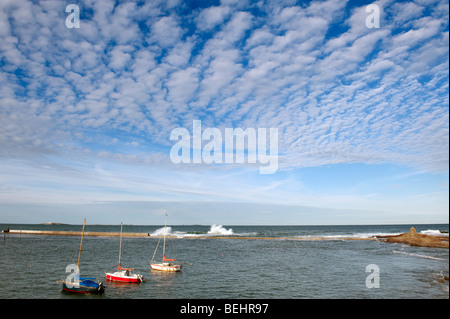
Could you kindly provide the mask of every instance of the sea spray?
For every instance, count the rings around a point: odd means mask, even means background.
[[[156,230],[152,233],[151,232],[150,236],[162,236],[166,235],[167,236],[171,234],[172,230],[172,228],[170,227],[162,227]]]
[[[176,236],[180,238],[187,236],[193,237],[205,235],[210,235],[214,236],[217,235],[224,236],[231,235],[235,235],[232,229],[227,229],[225,228],[221,225],[213,224],[212,226],[211,224],[209,231],[205,232],[191,232],[187,233],[185,232],[173,231],[171,227],[162,227],[155,230],[154,232],[150,233],[150,236],[158,237],[163,236]]]
[[[435,230],[430,229],[421,231],[419,232],[422,234],[436,236],[449,236],[449,234],[447,233],[443,233],[439,230]]]
[[[231,228],[229,229],[228,230],[221,225],[218,225],[215,224],[211,225],[210,229],[208,232],[208,234],[217,235],[232,235],[234,234],[232,229]]]

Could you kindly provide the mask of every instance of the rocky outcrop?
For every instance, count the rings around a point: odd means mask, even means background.
[[[428,247],[449,248],[449,237],[445,236],[428,235],[424,234],[417,233],[414,227],[412,227],[409,233],[404,233],[399,235],[383,236],[376,236],[376,238],[382,241],[394,243],[402,243],[414,246]]]

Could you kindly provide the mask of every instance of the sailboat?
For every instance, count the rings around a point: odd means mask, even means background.
[[[144,281],[144,279],[142,275],[133,273],[134,268],[123,268],[121,265],[121,253],[122,231],[122,222],[121,224],[120,241],[119,248],[119,252],[118,271],[117,271],[113,273],[105,273],[106,279],[112,281],[122,282],[129,283],[140,283]]]
[[[86,218],[84,219],[82,231],[79,251],[77,264],[75,276],[74,276],[73,280],[68,280],[69,276],[66,280],[62,281],[62,287],[63,291],[79,293],[104,293],[105,288],[101,282],[99,283],[95,282],[96,278],[82,277],[79,276],[79,266],[81,255],[85,225]]]
[[[154,261],[155,255],[159,245],[160,241],[161,240],[159,240],[153,255],[150,265],[153,270],[156,270],[170,272],[177,272],[181,271],[182,267],[182,264],[171,263],[177,260],[173,259],[170,259],[166,258],[165,253],[165,248],[166,230],[167,230],[166,226],[167,212],[166,214],[165,223],[164,227],[163,236],[163,261],[160,263],[155,263]]]

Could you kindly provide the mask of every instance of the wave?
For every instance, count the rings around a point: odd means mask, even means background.
[[[152,233],[150,233],[150,236],[162,236],[166,235],[167,236],[172,235],[172,228],[170,227],[163,227],[156,230]]]
[[[217,224],[213,224],[208,231],[204,230],[192,230],[188,232],[178,231],[174,230],[170,227],[165,227],[167,228],[162,227],[148,234],[153,237],[168,236],[182,238],[188,237],[192,238],[199,237],[204,237],[227,236],[256,236],[259,234],[255,232],[243,233],[234,233],[232,228],[227,229],[222,225]]]
[[[442,258],[434,257],[430,256],[417,254],[413,253],[410,253],[398,251],[393,250],[393,253],[396,254],[401,254],[416,257],[428,259],[437,260],[445,260]]]
[[[211,225],[210,229],[207,233],[207,234],[216,235],[234,235],[233,231],[231,228],[229,229],[228,230],[221,225],[218,225],[214,224],[212,225]]]
[[[256,236],[259,234],[256,232],[234,233],[232,228],[228,229],[227,229],[221,225],[214,224],[210,226],[210,230],[206,233],[206,235],[215,236]]]
[[[449,236],[449,234],[447,233],[443,233],[439,230],[434,230],[430,229],[428,230],[420,231],[421,234],[423,234],[435,236]]]
[[[214,224],[210,226],[210,230],[206,232],[204,231],[193,231],[189,232],[173,231],[171,227],[162,227],[149,234],[154,237],[166,236],[175,236],[180,238],[189,237],[199,237],[206,236],[211,235],[209,236],[214,236],[218,235],[223,236],[235,235],[232,229],[227,229],[220,225]]]
[[[396,236],[402,234],[401,232],[393,233],[384,233],[378,232],[380,233],[357,233],[353,235],[351,235],[355,237],[356,238],[373,238],[379,236]]]
[[[213,224],[208,227],[200,226],[198,228],[190,226],[188,229],[181,228],[181,230],[177,230],[177,227],[161,227],[148,234],[153,237],[169,236],[180,238],[186,238],[229,237],[266,237],[282,239],[297,238],[297,239],[310,240],[320,239],[327,240],[364,239],[371,239],[380,236],[394,236],[402,234],[402,232],[378,232],[374,231],[370,232],[321,232],[306,234],[290,234],[284,231],[266,232],[264,230],[260,232],[237,231],[233,228],[227,228],[220,224]],[[420,232],[431,235],[449,235],[438,230],[429,229]]]
[[[317,238],[324,239],[337,240],[350,238],[359,239],[369,238],[373,238],[377,236],[393,236],[402,234],[400,233],[354,233],[352,234],[334,234],[328,235],[320,234],[314,235],[292,236],[295,238],[307,239],[309,238],[313,239]]]
[[[401,233],[403,232],[387,233],[377,232],[379,233],[356,233],[350,234],[322,235],[320,234],[316,235],[298,236],[296,237],[303,238],[307,238],[311,237],[318,238],[332,239],[353,238],[358,239],[371,238],[379,236],[395,236],[403,234]],[[435,236],[448,236],[449,234],[444,232],[443,234],[440,230],[435,230],[429,229],[431,230],[426,230],[419,232],[422,234],[430,235]]]

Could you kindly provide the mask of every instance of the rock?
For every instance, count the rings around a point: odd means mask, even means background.
[[[412,246],[429,247],[445,248],[449,249],[449,238],[446,236],[441,236],[429,235],[417,233],[414,227],[412,227],[409,233],[404,233],[399,235],[383,236],[376,236],[376,238],[386,242],[397,243],[402,243],[407,244]]]

